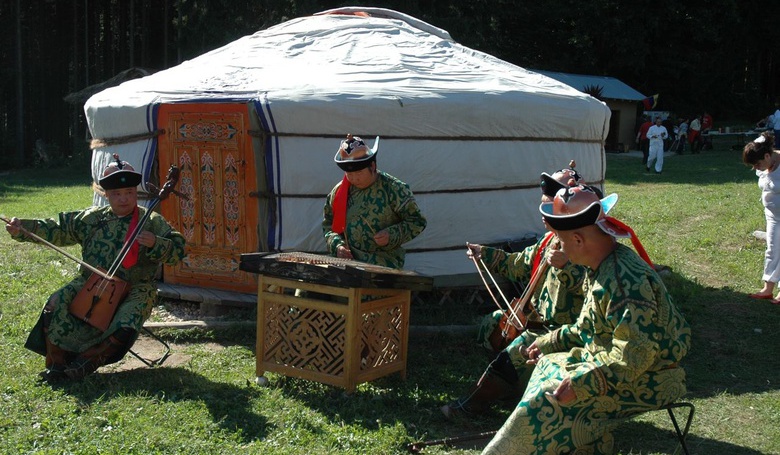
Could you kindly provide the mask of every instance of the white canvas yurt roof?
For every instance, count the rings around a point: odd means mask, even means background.
[[[156,105],[187,102],[248,103],[269,138],[265,178],[276,197],[274,225],[269,225],[265,247],[270,250],[325,252],[321,230],[322,208],[326,195],[343,175],[332,160],[341,138],[350,132],[373,142],[374,136],[381,136],[377,167],[409,183],[428,222],[426,231],[407,245],[406,269],[437,277],[475,272],[465,253],[465,242],[498,243],[545,231],[538,212],[540,172],[565,168],[572,159],[589,183],[603,183],[605,164],[603,145],[609,123],[609,109],[601,102],[562,83],[458,44],[443,30],[406,15],[383,8],[341,8],[296,19],[262,30],[167,70],[108,89],[92,96],[84,106],[92,138],[107,140],[153,132]],[[114,151],[148,175],[155,159],[156,139],[152,136],[133,142],[99,147],[94,151],[93,176],[106,165]]]

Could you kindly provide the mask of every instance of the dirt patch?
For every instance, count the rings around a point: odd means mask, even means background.
[[[165,347],[158,341],[148,336],[140,335],[133,346],[132,351],[138,355],[149,361],[157,360],[163,356],[165,352]],[[192,359],[191,355],[184,353],[188,345],[167,342],[170,347],[170,354],[165,360],[161,367],[175,367],[187,364]],[[142,368],[148,368],[146,365],[129,352],[121,361],[104,367],[100,370],[107,372],[127,371]],[[224,349],[222,345],[215,343],[198,343],[199,348],[215,352]]]

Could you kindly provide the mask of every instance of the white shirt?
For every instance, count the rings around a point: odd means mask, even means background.
[[[780,209],[780,166],[771,172],[767,171],[756,171],[756,175],[758,176],[758,185],[762,192],[762,202],[765,208],[773,212],[777,213],[777,210]]]
[[[647,136],[651,144],[655,142],[661,142],[668,137],[668,133],[665,127],[661,125],[652,125],[647,132]]]

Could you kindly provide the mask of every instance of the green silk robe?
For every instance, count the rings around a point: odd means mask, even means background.
[[[49,301],[54,307],[48,335],[51,342],[70,352],[79,353],[104,340],[119,328],[126,327],[138,331],[149,316],[157,299],[155,276],[161,263],[175,265],[185,256],[185,239],[179,232],[175,231],[161,215],[153,212],[142,229],[156,234],[157,239],[152,249],[140,245],[137,263],[128,269],[120,267],[115,275],[131,284],[129,294],[119,307],[108,329],[104,333],[68,313],[68,306],[93,272],[80,265],[80,274],[49,297]],[[97,268],[108,270],[121,249],[133,215],[117,218],[109,206],[88,208],[83,211],[60,213],[58,219],[22,220],[22,225],[25,229],[57,246],[80,244],[82,248],[82,260]],[[46,355],[39,323],[30,335],[27,346],[36,352]],[[13,238],[19,241],[35,241],[21,233]],[[147,210],[139,206],[139,221]]]

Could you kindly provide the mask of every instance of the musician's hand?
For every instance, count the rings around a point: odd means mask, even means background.
[[[560,250],[553,250],[548,253],[546,260],[552,266],[559,269],[563,268],[568,262],[568,257],[564,251]]]
[[[528,364],[536,364],[544,355],[534,341],[529,347],[521,350],[521,354],[527,359],[526,362]]]
[[[572,387],[571,381],[570,377],[566,377],[559,385],[556,389],[552,394],[552,398],[553,398],[561,404],[565,405],[574,401],[577,399],[576,393]]]
[[[466,243],[467,249],[467,255],[469,258],[473,258],[478,260],[481,259],[481,253],[482,245],[469,243],[468,242]]]
[[[14,236],[18,235],[21,230],[21,220],[15,217],[14,217],[10,219],[10,224],[6,224],[6,229],[8,233],[12,236]]]
[[[375,234],[373,238],[377,245],[380,246],[385,246],[389,243],[390,237],[390,233],[386,230],[381,230]]]
[[[337,248],[336,255],[338,258],[353,259],[352,253],[351,253],[350,249],[349,249],[343,245],[339,245]]]
[[[156,235],[149,231],[143,231],[137,236],[137,240],[139,244],[148,248],[152,248],[156,242]]]

